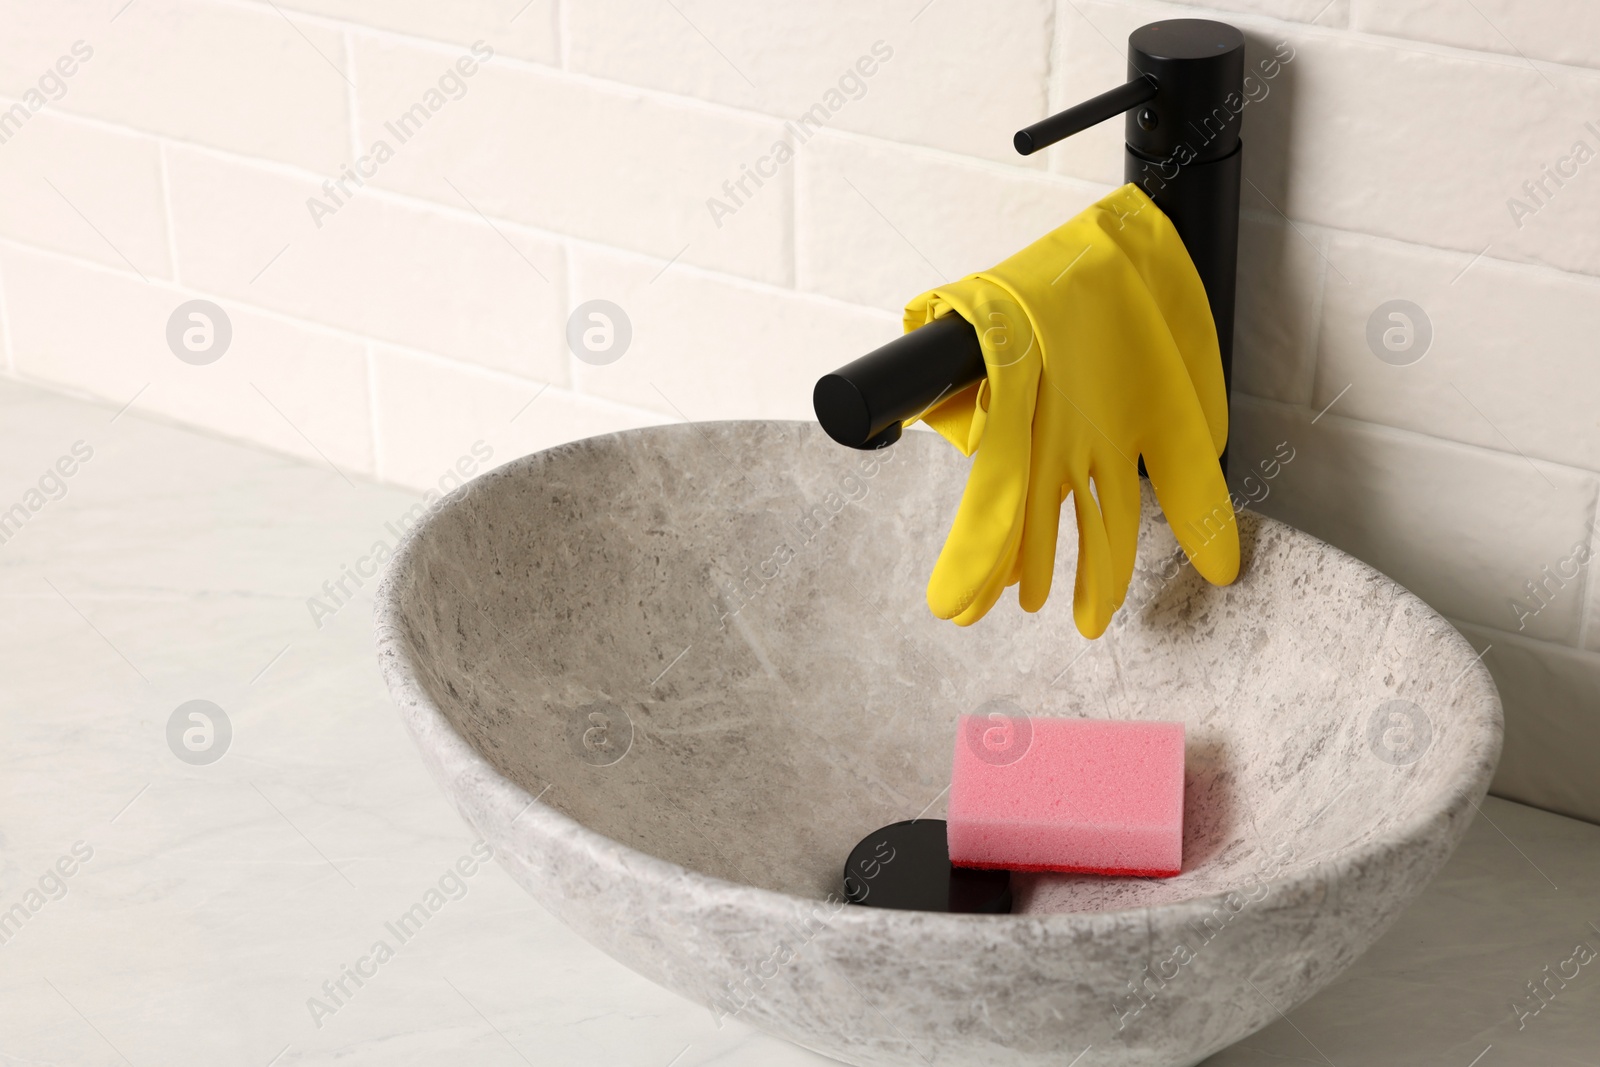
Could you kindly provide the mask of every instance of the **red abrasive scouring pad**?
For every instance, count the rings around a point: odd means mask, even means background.
[[[1043,718],[997,715],[964,715],[959,719],[947,816],[950,862],[962,867],[1166,877],[1181,872],[1184,787],[1184,727],[1182,723]]]

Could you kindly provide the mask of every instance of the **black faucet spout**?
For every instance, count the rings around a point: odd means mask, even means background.
[[[1144,25],[1129,35],[1128,82],[1015,133],[1014,146],[1023,156],[1126,112],[1124,179],[1141,187],[1174,225],[1202,280],[1217,330],[1224,376],[1230,390],[1242,153],[1239,131],[1243,105],[1244,37],[1234,26],[1209,20],[1177,19]],[[933,404],[984,379],[985,369],[976,332],[953,314],[927,324],[818,380],[813,398],[818,421],[834,441],[855,448],[878,448],[898,440],[902,422],[926,412]]]

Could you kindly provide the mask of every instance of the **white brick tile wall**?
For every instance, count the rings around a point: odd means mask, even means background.
[[[1600,17],[1589,3],[1440,0],[998,0],[981,11],[947,0],[750,7],[725,0],[425,3],[421,0],[73,0],[0,3],[0,314],[10,373],[123,403],[140,389],[139,408],[417,489],[430,487],[481,439],[498,462],[575,437],[680,418],[807,417],[814,377],[898,335],[900,307],[923,288],[1000,260],[1122,180],[1121,123],[1109,122],[1026,160],[1011,152],[1013,130],[1122,81],[1128,32],[1171,16],[1223,18],[1244,30],[1256,83],[1248,109],[1236,335],[1235,476],[1286,439],[1297,451],[1260,506],[1389,571],[1496,649],[1488,660],[1508,700],[1508,756],[1496,788],[1600,821],[1600,790],[1585,762],[1600,712],[1600,583],[1589,568],[1560,588],[1544,575],[1593,532],[1600,475],[1600,374],[1593,359],[1600,322]],[[179,301],[198,294],[226,306],[236,328],[234,350],[209,368],[183,365],[164,346],[165,321]],[[566,351],[568,313],[588,299],[614,300],[631,319],[632,347],[614,364],[592,366]],[[1398,297],[1421,304],[1434,333],[1428,355],[1408,367],[1379,361],[1365,339],[1373,310]],[[317,225],[307,204],[333,179],[347,185]],[[801,138],[784,126],[817,104],[823,131]],[[1531,581],[1551,582],[1537,613],[1512,607]],[[427,119],[403,139],[384,127],[419,104]],[[52,73],[78,40],[94,54]],[[494,57],[455,66],[481,39]],[[1267,80],[1260,64],[1290,55]]]
[[[1377,567],[1451,617],[1515,631],[1521,621],[1528,636],[1575,646],[1581,618],[1581,590],[1569,589],[1525,621],[1510,605],[1525,594],[1525,583],[1541,578],[1541,569],[1569,555],[1572,545],[1586,535],[1597,487],[1593,475],[1552,466],[1544,471],[1553,485],[1534,475],[1519,457],[1456,445],[1348,420],[1330,412],[1313,425],[1307,412],[1236,396],[1231,447],[1236,474],[1287,440],[1296,456],[1269,485],[1270,493],[1256,509],[1306,530]]]
[[[1589,533],[1590,560],[1585,567],[1583,579],[1586,596],[1581,645],[1587,651],[1600,652],[1600,508],[1592,517]]]
[[[557,243],[504,222],[496,229],[465,209],[447,212],[419,204],[403,204],[369,188],[357,190],[331,214],[312,219],[307,199],[327,197],[314,179],[179,147],[169,150],[174,232],[182,276],[188,284],[373,337],[548,381],[564,381],[564,360],[552,343],[561,330],[563,271]]]
[[[1319,409],[1349,385],[1338,411],[1342,414],[1491,448],[1600,471],[1600,362],[1593,357],[1600,333],[1600,280],[1482,258],[1469,266],[1462,256],[1354,234],[1332,236],[1328,255],[1338,271],[1326,283],[1319,372],[1312,406]],[[1407,299],[1421,307],[1433,340],[1419,361],[1403,366],[1392,365],[1375,355],[1367,335],[1369,320],[1386,301]],[[1535,478],[1544,465],[1524,465],[1524,471]],[[1401,360],[1414,358],[1417,350],[1389,356]]]
[[[93,0],[65,0],[47,5],[32,3],[27,0],[5,0],[0,5],[0,14],[7,31],[0,39],[0,93],[16,98],[28,89],[39,87],[39,78],[53,69],[60,58],[71,54],[71,46],[81,39],[90,51],[103,42],[113,28],[104,5]],[[83,65],[69,62],[56,72],[64,76],[66,96],[70,97],[82,87]],[[59,107],[62,95],[48,82],[42,92],[52,100],[48,107]],[[87,64],[92,68],[95,59],[91,54]]]
[[[1586,132],[1583,123],[1600,117],[1600,80],[1556,72],[1554,87],[1519,61],[1466,57],[1350,40],[1321,38],[1295,42],[1301,54],[1293,69],[1296,131],[1290,134],[1293,172],[1282,208],[1295,217],[1475,254],[1490,246],[1496,256],[1530,259],[1570,270],[1600,273],[1600,249],[1571,231],[1600,225],[1600,197],[1573,188],[1516,227],[1506,202]],[[1423,129],[1448,131],[1448,149],[1416,132]],[[1518,101],[1515,109],[1487,106],[1495,99]],[[1596,180],[1600,174],[1579,171],[1575,182]],[[1600,139],[1588,134],[1590,147],[1600,151]]]
[[[1323,279],[1327,269],[1327,232],[1316,227],[1289,224],[1278,216],[1246,212],[1241,215],[1234,333],[1233,386],[1236,391],[1289,403],[1306,404],[1311,395],[1322,306]]]
[[[1586,0],[1547,0],[1541,3],[1513,0],[1411,0],[1399,4],[1390,0],[1353,0],[1350,28],[1371,33],[1395,35],[1476,50],[1524,56],[1527,60],[1600,67],[1600,8]]]
[[[805,144],[798,156],[798,279],[800,288],[874,306],[898,315],[909,298],[935,285],[993,265],[1063,223],[1111,190],[1112,186],[1014,170],[922,150],[826,133]],[[950,215],[956,205],[983,204],[984,226],[951,226]]]
[[[1600,655],[1562,648],[1462,622],[1457,625],[1477,649],[1493,646],[1483,659],[1503,697],[1505,730],[1503,754],[1490,788],[1498,795],[1581,818],[1594,819],[1592,754],[1600,749]]]
[[[1219,18],[1218,11],[1270,16],[1287,20],[1305,22],[1328,27],[1343,28],[1349,26],[1352,0],[1172,0],[1178,4],[1202,8],[1193,17]]]
[[[572,304],[603,298],[620,305],[631,319],[632,342],[622,357],[606,365],[572,361],[572,378],[580,391],[678,419],[701,420],[740,418],[812,419],[811,392],[817,377],[901,334],[900,316],[825,299],[732,281],[687,268],[583,246],[572,247]]]
[[[0,247],[0,275],[4,280],[11,349],[16,371],[23,377],[96,395],[120,408],[132,400],[140,413],[157,414],[298,456],[318,465],[330,462],[346,476],[374,474],[366,385],[365,344],[222,301],[233,330],[230,345],[218,361],[200,367],[179,360],[167,346],[167,323],[177,306],[199,295],[173,286],[146,284],[131,274],[6,245]]]
[[[1055,25],[1055,45],[1049,92],[1049,111],[1053,113],[1074,105],[1127,81],[1126,40],[1132,29],[1150,19],[1139,19],[1132,14],[1089,3],[1077,2],[1061,6]],[[1122,183],[1124,163],[1123,122],[1111,120],[1076,134],[1031,158],[1042,158],[1053,172],[1113,186]]]
[[[516,0],[515,4],[490,0],[452,0],[446,5],[429,0],[284,0],[276,5],[288,12],[305,12],[364,26],[466,46],[480,40],[491,41],[497,52],[552,66],[560,65],[557,0]]]
[[[617,246],[783,284],[792,280],[792,166],[764,165],[775,175],[731,198],[722,187],[770,155],[783,130],[777,121],[642,95],[622,87],[591,83],[491,59],[465,80],[461,98],[449,100],[404,144],[386,128],[419,102],[462,53],[363,38],[357,44],[363,146],[385,138],[395,150],[394,158],[377,171],[376,184],[457,206],[466,201],[485,213]],[[732,214],[718,216],[707,205],[712,197],[732,206]]]
[[[1600,275],[1600,245],[1587,238],[1600,224],[1600,168],[1567,164],[1574,175],[1530,215],[1514,220],[1507,201],[1567,155],[1579,138],[1600,156],[1600,136],[1585,129],[1588,121],[1600,129],[1600,77],[1567,68],[1531,68],[1522,58],[1427,47],[1411,42],[1240,18],[1257,62],[1281,40],[1294,52],[1260,104],[1244,110],[1246,207],[1265,210],[1269,207],[1301,220],[1476,254],[1491,245],[1495,255]],[[1062,107],[1111,86],[1122,76],[1117,50],[1134,27],[1173,12],[1171,5],[1093,2],[1077,4],[1083,14],[1063,19],[1055,102]],[[1121,134],[1113,121],[1079,135],[1054,150],[1053,169],[1096,180],[1116,180],[1122,165]]]
[[[169,253],[159,145],[156,140],[43,110],[0,146],[0,235],[158,278],[171,278],[173,267]]]
[[[1011,133],[1045,115],[1045,86],[1053,5],[1047,0],[987,0],[979,17],[974,8],[944,0],[898,0],[870,5],[844,0],[763,6],[758,17],[739,0],[721,0],[643,5],[631,0],[584,0],[566,8],[571,69],[794,119],[821,103],[827,109],[829,126],[1026,166],[1011,149]],[[872,49],[881,40],[880,57]]]
[[[331,169],[347,156],[349,140],[348,90],[340,32],[308,23],[292,24],[270,8],[192,0],[138,0],[110,22],[116,7],[84,0],[67,0],[59,4],[11,3],[0,44],[0,90],[14,97],[33,85],[79,38],[94,52],[65,83],[65,94],[49,107],[126,124],[131,128],[320,169]]]
[[[642,411],[487,371],[378,345],[374,347],[374,382],[379,444],[379,468],[384,479],[424,490],[435,487],[462,456],[474,455],[472,446],[480,440],[490,453],[486,469],[543,448],[598,434],[672,421],[673,417]]]

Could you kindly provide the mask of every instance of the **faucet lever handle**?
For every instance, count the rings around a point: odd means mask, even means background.
[[[1018,154],[1028,155],[1151,100],[1157,95],[1158,87],[1155,79],[1148,75],[1138,75],[1126,83],[1023,129],[1015,133],[1013,142]]]

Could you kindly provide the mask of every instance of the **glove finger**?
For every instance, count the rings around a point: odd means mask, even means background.
[[[1050,429],[1077,423],[1081,416],[1068,404],[1060,386],[1050,381],[1046,372],[1037,405],[1029,486],[1018,562],[1019,604],[1027,612],[1037,612],[1043,607],[1052,589],[1057,556],[1061,510],[1069,494],[1072,473],[1087,464],[1074,459],[1075,450],[1071,436],[1050,433]],[[1086,477],[1077,480],[1086,485]]]
[[[927,602],[935,617],[949,619],[970,609],[976,597],[997,575],[1001,589],[1013,563],[1012,541],[1021,527],[1028,466],[1026,447],[1008,447],[1001,437],[1016,426],[997,419],[986,429],[986,436],[973,463],[957,514],[928,582]]]
[[[1199,573],[1214,585],[1227,585],[1237,577],[1239,566],[1239,546],[1236,519],[1231,499],[1218,462],[1211,454],[1211,439],[1197,411],[1192,418],[1171,419],[1168,433],[1155,435],[1143,454],[1154,492],[1178,542]]]
[[[1121,607],[1130,584],[1135,564],[1140,526],[1141,502],[1137,465],[1120,455],[1113,454],[1103,462],[1097,461],[1092,468],[1092,474],[1109,545],[1110,572],[1114,606]]]
[[[1020,570],[1019,603],[1025,611],[1036,612],[1042,608],[1052,588],[1063,494],[1060,480],[1050,479],[1043,482],[1037,480],[1030,486],[1019,556]]]
[[[957,515],[928,582],[927,602],[935,617],[949,619],[970,612],[995,582],[1002,591],[1014,565],[1029,476],[1032,433],[1041,361],[1036,356],[1003,366],[991,365],[984,396],[989,407]],[[989,608],[984,604],[977,617]]]
[[[996,568],[982,586],[972,593],[970,606],[951,618],[957,625],[968,626],[985,616],[998,601],[1007,587],[1016,581],[1014,574],[1016,567],[1018,546],[1020,542],[1020,525],[1008,545],[1001,565]]]
[[[1099,638],[1108,626],[1114,610],[1109,546],[1100,510],[1088,488],[1087,475],[1075,480],[1072,487],[1079,532],[1079,548],[1074,597],[1074,621],[1081,635],[1089,639]]]

